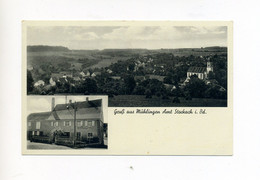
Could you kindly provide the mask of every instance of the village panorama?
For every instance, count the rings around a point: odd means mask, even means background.
[[[227,47],[220,47],[218,46],[210,47],[172,49],[115,49],[93,50],[71,50],[66,47],[60,46],[27,46],[27,95],[55,95],[59,94],[66,95],[109,95],[109,107],[227,107]]]

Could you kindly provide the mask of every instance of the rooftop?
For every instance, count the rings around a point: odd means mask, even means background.
[[[76,106],[77,110],[76,117],[77,119],[81,119],[100,118],[102,100],[100,98],[99,100],[95,100],[79,102],[66,104],[57,104],[54,109],[54,110],[49,112],[33,113],[29,115],[28,114],[27,120],[31,121],[44,120],[62,120],[73,119],[74,117],[74,109]]]
[[[188,70],[188,72],[198,73],[202,73],[206,72],[206,67],[190,67]]]

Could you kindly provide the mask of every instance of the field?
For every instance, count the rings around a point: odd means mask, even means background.
[[[207,56],[211,54],[226,54],[227,52],[226,48],[217,47],[200,49],[201,48],[189,49],[190,48],[184,49],[159,49],[155,50],[141,49],[116,49],[94,50],[70,50],[68,49],[64,51],[56,50],[55,51],[55,47],[48,47],[54,49],[51,51],[42,50],[38,49],[38,51],[33,51],[27,50],[27,60],[28,66],[39,67],[40,65],[48,63],[55,67],[59,67],[63,64],[68,63],[74,66],[77,70],[81,70],[83,65],[85,65],[83,69],[86,68],[99,68],[106,67],[120,60],[124,61],[132,57],[136,56],[149,55],[161,53],[172,53],[176,56],[188,56],[192,55],[197,56]]]
[[[69,51],[67,52],[54,51],[50,52],[27,52],[27,60],[28,66],[36,68],[39,68],[41,65],[50,64],[55,67],[61,67],[65,64],[69,64],[72,65],[78,70],[93,68],[100,68],[109,66],[111,63],[115,63],[119,60],[123,61],[128,59],[132,56],[119,56],[100,54],[94,51]],[[83,67],[82,65],[84,65],[84,68]],[[65,65],[64,68],[66,68]]]
[[[154,96],[151,98],[145,98],[145,96],[141,95],[117,95],[119,96],[109,97],[109,107],[227,107],[227,100],[219,99],[214,99],[198,98],[194,98],[191,100],[185,100],[184,98],[180,98],[180,103],[173,103],[173,98],[167,99],[163,99],[159,97]]]

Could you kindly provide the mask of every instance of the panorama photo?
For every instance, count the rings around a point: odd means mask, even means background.
[[[56,25],[44,26],[27,26],[26,31],[27,85],[27,95],[108,95],[108,107],[227,107],[228,81],[228,47],[227,26],[181,26],[145,25],[141,26],[123,25],[93,26],[60,26]]]

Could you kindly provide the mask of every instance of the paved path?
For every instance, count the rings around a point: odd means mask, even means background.
[[[45,150],[52,149],[69,149],[71,150],[75,148],[72,148],[65,146],[53,144],[50,144],[40,143],[27,141],[27,149],[41,149],[43,150],[47,149]],[[95,148],[85,147],[83,148],[79,148],[82,149],[97,149]],[[98,149],[100,149],[99,147]]]
[[[27,141],[27,149],[72,149],[72,148],[65,146],[58,145],[54,144],[50,144],[40,143]]]

